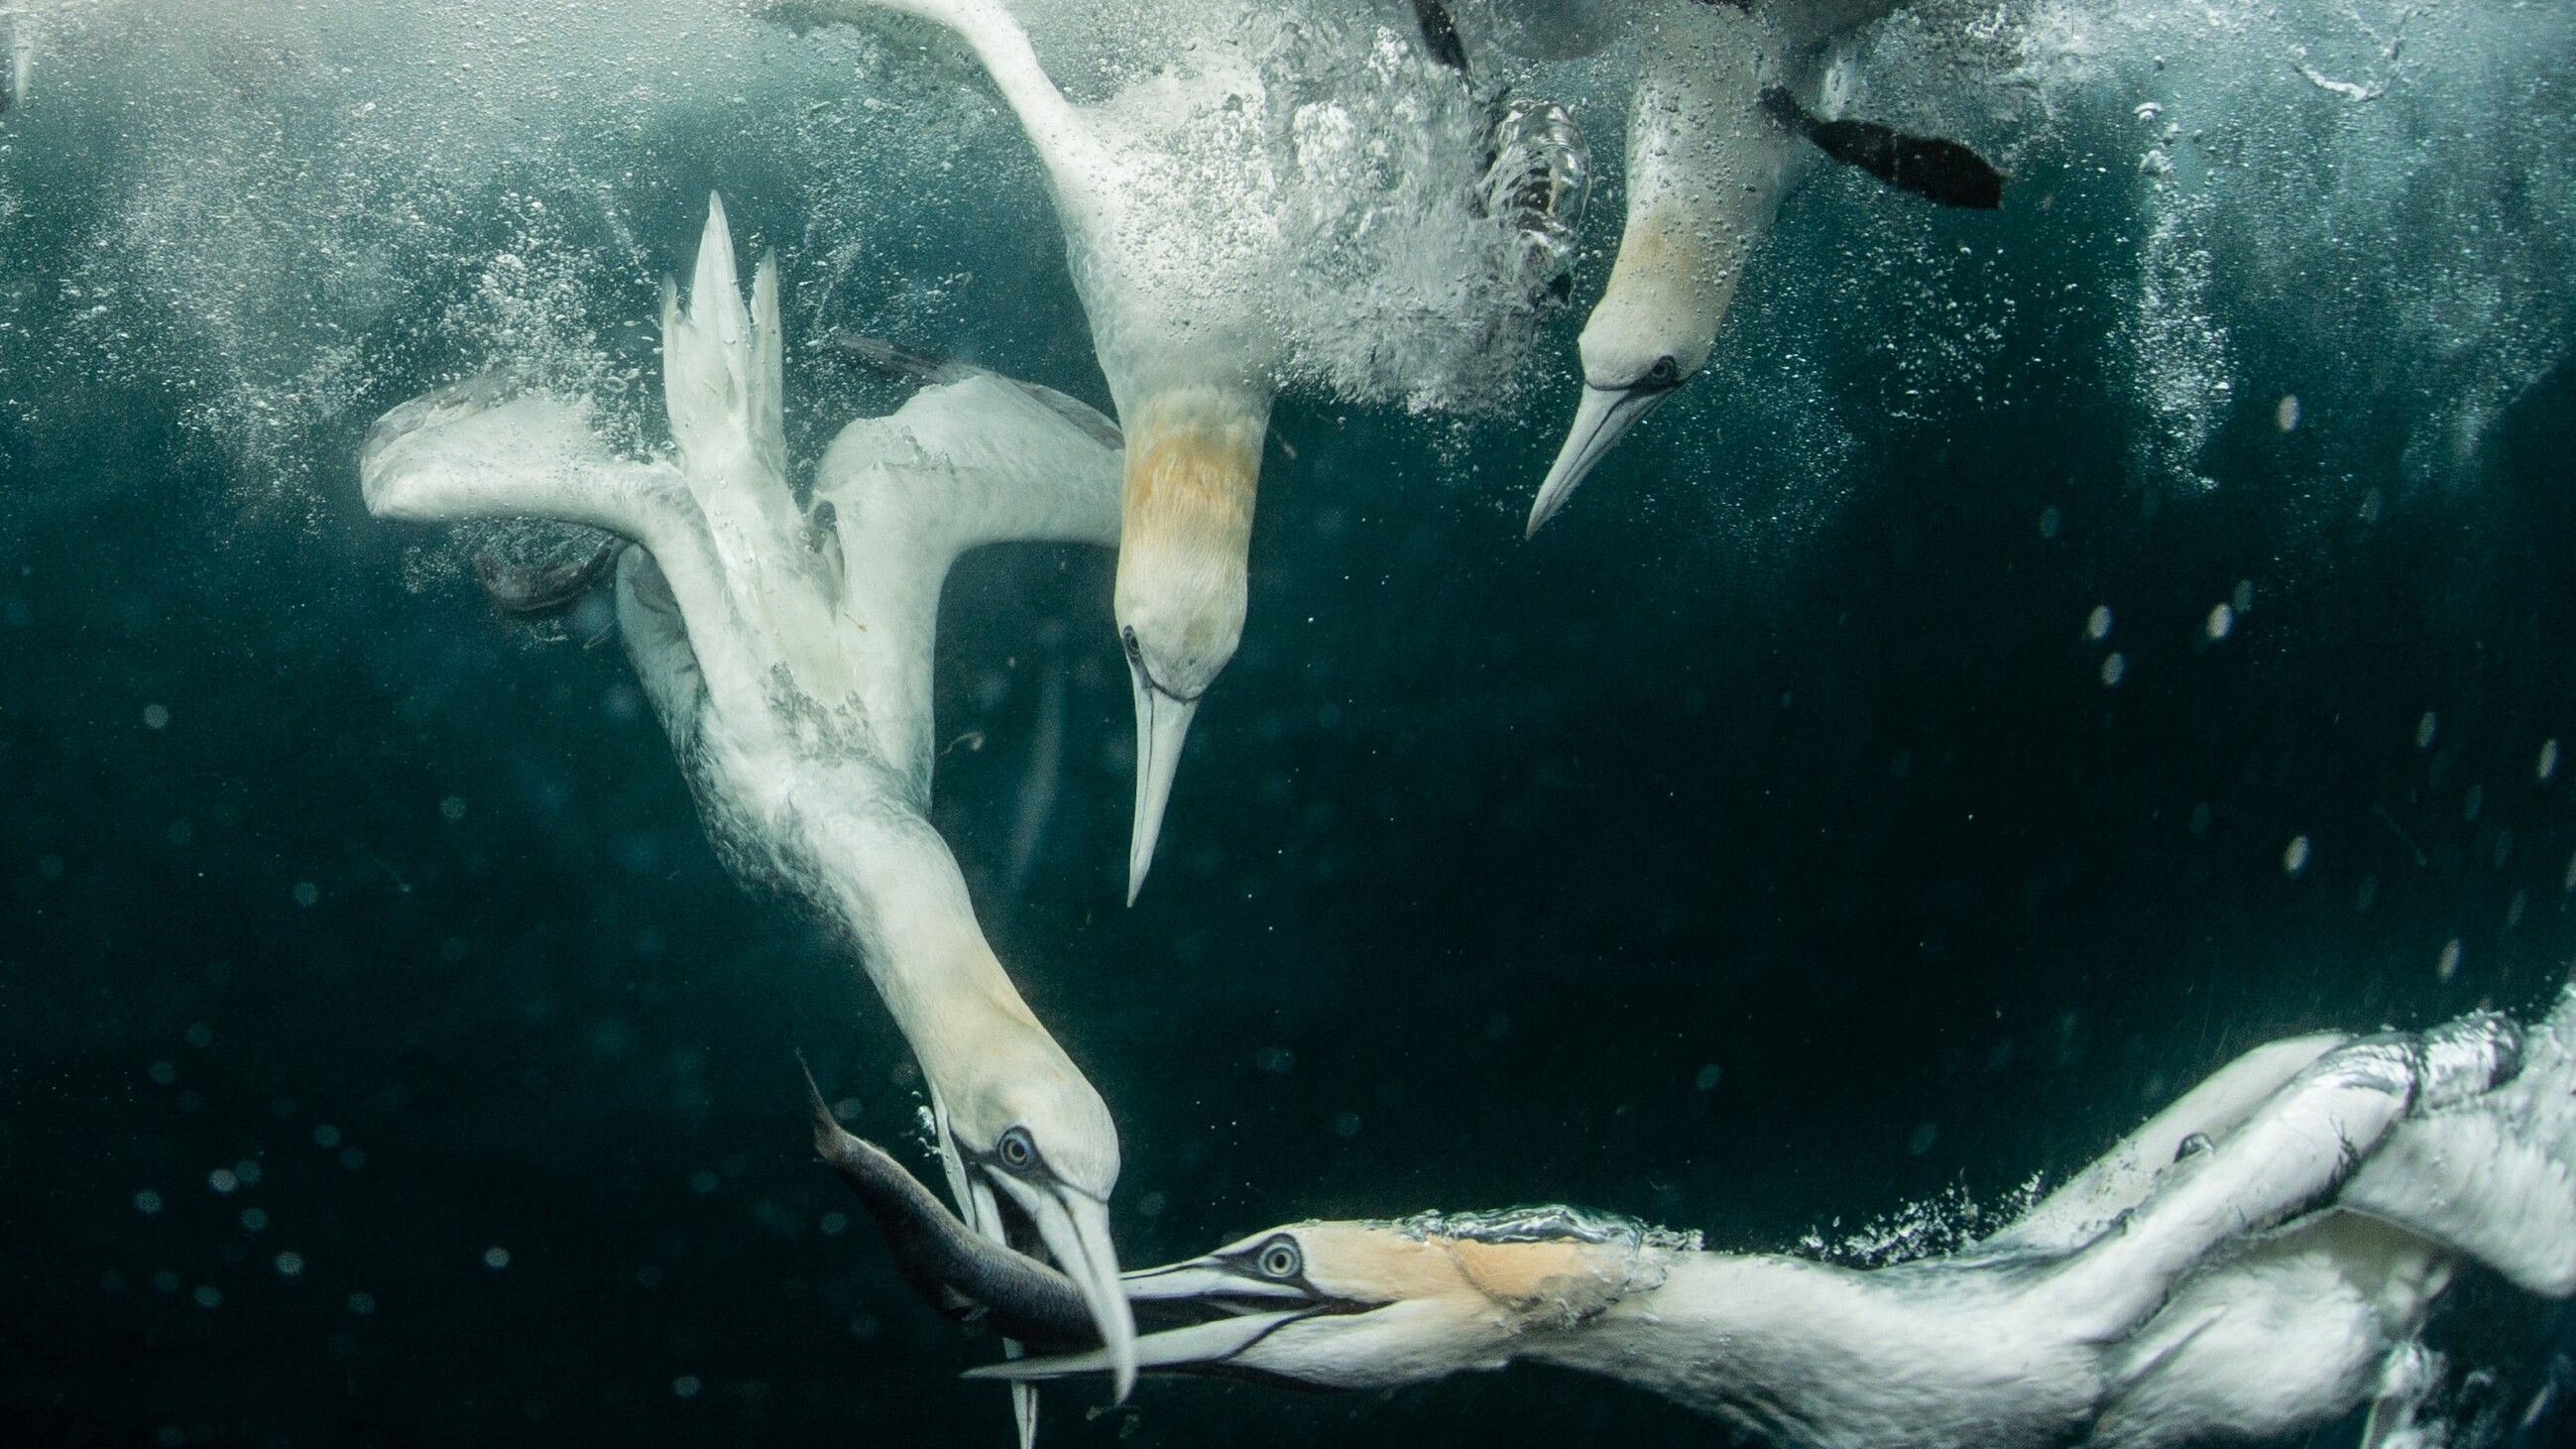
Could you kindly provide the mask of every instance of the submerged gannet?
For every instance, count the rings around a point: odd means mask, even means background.
[[[1750,255],[1770,229],[1785,190],[1818,155],[1862,167],[1894,185],[1953,204],[1989,208],[1999,203],[2001,175],[1961,145],[1854,120],[1820,118],[1805,99],[1818,91],[1825,43],[1885,16],[1903,0],[1672,0],[1632,17],[1647,55],[1630,104],[1625,228],[1608,282],[1578,341],[1584,389],[1572,426],[1534,501],[1527,527],[1534,535],[1625,433],[1706,365]],[[1600,35],[1605,19],[1584,14],[1578,27],[1554,15],[1526,19],[1528,30]],[[1551,9],[1535,0],[1516,0],[1534,11]]]
[[[6,69],[0,72],[0,115],[26,103],[33,67],[34,40],[31,22],[15,12],[0,12],[0,33],[7,39]]]
[[[1115,1360],[1119,1394],[1132,1382],[1134,1329],[1118,1276],[1106,1205],[1121,1164],[1114,1126],[1101,1098],[1022,1000],[979,929],[956,861],[927,818],[933,759],[931,672],[940,587],[955,557],[978,544],[1014,540],[1117,541],[1119,452],[1115,425],[1064,396],[979,372],[924,390],[890,416],[851,423],[817,466],[810,507],[799,510],[785,474],[777,272],[764,259],[745,309],[722,203],[712,202],[686,310],[666,283],[663,310],[665,397],[676,455],[622,459],[592,429],[587,402],[518,394],[481,379],[406,403],[375,425],[361,465],[366,502],[376,516],[433,522],[482,517],[550,518],[602,528],[632,543],[617,565],[616,607],[626,645],[729,865],[794,890],[848,936],[920,1064],[950,1185],[969,1223],[998,1243],[1022,1220],[1068,1277]]]
[[[2001,1233],[1954,1255],[1862,1271],[1794,1257],[1703,1252],[1696,1239],[1572,1209],[1289,1225],[1247,1237],[1211,1255],[1127,1276],[1139,1312],[1183,1320],[1139,1342],[1144,1367],[1342,1389],[1393,1387],[1528,1358],[1622,1379],[1784,1445],[1845,1449],[2025,1449],[2082,1443],[2126,1449],[2291,1435],[2370,1405],[2374,1446],[2394,1445],[2439,1374],[2419,1330],[2463,1261],[2480,1263],[2528,1293],[2565,1299],[2576,1285],[2576,990],[2532,1033],[2485,1013],[2419,1035],[2305,1036],[2249,1051],[2155,1117]],[[1041,1342],[1083,1336],[1050,1269],[992,1249],[950,1257],[925,1274]],[[877,1214],[921,1235],[900,1201],[827,1136],[823,1151]],[[1096,1350],[990,1365],[975,1376],[1046,1377],[1106,1367]]]
[[[1247,607],[1247,558],[1261,458],[1284,342],[1265,305],[1272,276],[1287,263],[1292,220],[1279,214],[1275,176],[1256,117],[1263,78],[1216,33],[1193,49],[1193,72],[1154,72],[1099,105],[1075,105],[1050,78],[1022,25],[996,0],[781,0],[780,7],[806,19],[890,9],[947,27],[970,47],[1025,130],[1050,181],[1070,268],[1127,443],[1122,495],[1123,527],[1114,593],[1114,619],[1132,677],[1138,758],[1127,893],[1132,904],[1148,872],[1186,735],[1205,693],[1237,651]]]

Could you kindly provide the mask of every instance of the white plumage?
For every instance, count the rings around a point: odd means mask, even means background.
[[[721,203],[712,205],[686,309],[667,288],[663,308],[665,391],[675,455],[621,459],[594,433],[584,400],[520,395],[482,379],[421,398],[387,415],[371,433],[361,470],[370,511],[394,518],[544,517],[606,528],[635,543],[617,569],[617,609],[630,654],[687,770],[712,833],[735,865],[793,889],[856,942],[866,971],[921,1063],[960,1208],[979,1231],[1000,1239],[1008,1200],[1092,1304],[1107,1342],[1133,1342],[1107,1225],[1107,1200],[1120,1166],[1114,1127],[1097,1093],[1029,1010],[984,940],[954,858],[926,818],[933,758],[930,674],[940,587],[954,558],[977,544],[1010,540],[1117,541],[1117,430],[1069,399],[983,373],[924,389],[893,415],[851,423],[826,452],[804,511],[785,478],[777,275],[764,261],[745,306]]]
[[[1529,1358],[1620,1378],[1782,1444],[1822,1449],[2139,1449],[2292,1436],[2368,1406],[2372,1449],[2419,1443],[2413,1414],[2441,1375],[2421,1336],[2431,1304],[2472,1262],[2546,1298],[2576,1292],[2568,1260],[2576,1210],[2576,989],[2532,1032],[2482,1014],[2418,1035],[2300,1037],[2250,1051],[2141,1127],[2004,1231],[1957,1254],[1865,1271],[1784,1256],[1708,1253],[1678,1236],[1567,1210],[1282,1226],[1197,1260],[1128,1275],[1128,1293],[1143,1308],[1199,1320],[1140,1339],[1142,1365],[1340,1388],[1388,1387]],[[977,1373],[1026,1380],[1105,1366],[1099,1353],[997,1364]]]

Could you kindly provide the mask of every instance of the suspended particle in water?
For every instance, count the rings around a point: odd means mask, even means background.
[[[818,1229],[824,1236],[837,1236],[846,1231],[849,1221],[846,1215],[836,1210],[824,1213],[817,1222]]]
[[[235,1191],[239,1184],[236,1174],[230,1168],[218,1168],[209,1173],[208,1182],[213,1191],[219,1194],[227,1195]]]
[[[2519,926],[2526,912],[2528,904],[2528,891],[2518,889],[2510,900],[2506,912],[2505,923],[2508,930]]]
[[[319,892],[317,885],[310,882],[298,882],[291,892],[293,900],[298,907],[310,908],[318,902]]]
[[[220,1290],[212,1285],[201,1285],[193,1292],[193,1299],[201,1308],[212,1309],[219,1307],[223,1300]]]
[[[1139,1213],[1148,1218],[1158,1217],[1168,1208],[1169,1202],[1167,1195],[1159,1191],[1149,1191],[1141,1196],[1137,1205]]]
[[[2357,913],[2368,913],[2376,903],[2379,890],[2379,884],[2375,876],[2369,876],[2364,878],[2356,894],[2355,909]]]
[[[1331,1124],[1331,1131],[1338,1137],[1346,1139],[1356,1137],[1363,1126],[1361,1115],[1354,1111],[1343,1111],[1334,1117]]]
[[[2547,784],[2553,777],[2558,763],[2559,749],[2558,742],[2553,738],[2543,741],[2535,765],[2536,780]]]
[[[711,1170],[701,1170],[692,1176],[689,1183],[690,1191],[696,1195],[710,1195],[717,1191],[721,1184],[721,1179],[718,1174]]]
[[[2254,601],[2254,589],[2250,580],[2240,580],[2235,586],[2229,601],[2235,614],[2241,616],[2250,612]]]
[[[184,1038],[191,1047],[202,1050],[210,1048],[214,1039],[214,1034],[211,1027],[203,1023],[195,1023],[188,1027],[184,1034]]]
[[[2309,838],[2302,834],[2294,837],[2287,843],[2282,856],[2282,865],[2285,875],[2292,879],[2297,879],[2303,874],[2310,861],[2311,849]]]
[[[2113,614],[2108,605],[2097,605],[2088,615],[2085,627],[2085,636],[2088,641],[2099,642],[2107,637],[2113,627]]]
[[[2420,718],[2414,734],[2414,742],[2419,751],[2430,748],[2438,732],[2438,720],[2435,712],[2427,711]]]
[[[2188,831],[2196,838],[2204,837],[2212,820],[2212,811],[2208,802],[2204,801],[2196,804],[2192,811],[2188,820]]]
[[[701,1392],[703,1385],[698,1375],[684,1374],[676,1377],[672,1382],[672,1391],[676,1397],[685,1400],[695,1398]]]
[[[268,1222],[268,1214],[262,1209],[254,1206],[246,1208],[239,1214],[239,1221],[245,1230],[254,1234],[264,1230]]]
[[[347,1299],[348,1310],[354,1315],[363,1317],[372,1315],[377,1310],[377,1301],[372,1294],[364,1291],[349,1293]]]
[[[439,805],[439,813],[442,819],[453,824],[464,819],[468,811],[467,801],[462,796],[450,795],[442,798]]]
[[[511,1261],[511,1255],[506,1248],[496,1245],[486,1249],[481,1256],[481,1260],[487,1268],[496,1271],[507,1268]]]
[[[2302,409],[2300,400],[2296,394],[2284,394],[2277,403],[2275,411],[2275,420],[2278,431],[2286,435],[2297,430],[2301,423]]]
[[[2358,517],[2364,524],[2375,524],[2381,519],[2384,510],[2382,496],[2378,488],[2374,487],[2366,491],[2358,510]]]
[[[1722,1081],[1722,1070],[1719,1064],[1713,1062],[1703,1066],[1694,1077],[1694,1089],[1703,1093],[1712,1092]]]
[[[340,1131],[332,1124],[325,1123],[316,1126],[312,1133],[312,1139],[316,1145],[327,1150],[338,1147],[342,1139]]]
[[[1507,1015],[1498,1013],[1489,1018],[1485,1026],[1485,1036],[1489,1041],[1499,1043],[1507,1038],[1510,1028],[1510,1021]]]
[[[153,1190],[146,1189],[135,1192],[132,1201],[137,1211],[147,1216],[159,1213],[163,1205],[162,1197]]]
[[[2455,977],[2461,964],[2462,946],[2458,938],[2454,937],[2445,944],[2437,961],[2436,970],[2437,978],[2446,984]]]
[[[2039,516],[2037,529],[2042,540],[2054,540],[2058,535],[2062,526],[2062,516],[2059,509],[2054,505],[2043,508]]]
[[[2126,666],[2124,655],[2114,652],[2107,656],[2102,663],[2100,674],[2103,685],[2107,687],[2117,687],[2125,676]]]
[[[171,717],[169,709],[164,705],[157,703],[146,705],[142,713],[142,720],[147,729],[158,731],[167,727]]]
[[[1920,1157],[1929,1152],[1937,1140],[1938,1132],[1936,1123],[1926,1122],[1917,1125],[1910,1134],[1908,1140],[1909,1155]]]
[[[273,1262],[276,1271],[283,1276],[291,1278],[300,1276],[305,1269],[305,1261],[302,1255],[292,1250],[282,1251],[275,1255]]]
[[[2234,611],[2230,604],[2222,602],[2213,606],[2205,620],[2204,629],[2205,637],[2212,641],[2224,640],[2231,633],[2234,622]]]
[[[166,1087],[173,1085],[176,1079],[176,1071],[172,1063],[165,1061],[157,1061],[150,1066],[148,1075],[155,1085]]]
[[[2463,821],[2474,822],[2482,810],[2484,795],[2482,784],[2472,784],[2466,792],[2463,801]]]

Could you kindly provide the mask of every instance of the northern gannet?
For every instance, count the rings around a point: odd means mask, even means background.
[[[1608,282],[1578,341],[1584,388],[1575,418],[1531,508],[1527,528],[1534,535],[1625,433],[1705,367],[1754,247],[1768,234],[1785,191],[1817,155],[1856,165],[1895,185],[1954,204],[1988,208],[2000,203],[2000,175],[1963,146],[1859,121],[1818,117],[1801,98],[1817,91],[1822,46],[1897,9],[1900,0],[1675,0],[1632,19],[1647,53],[1630,104],[1625,228]],[[1555,16],[1523,17],[1522,33],[1602,35],[1607,26],[1585,13],[1577,25]]]
[[[1257,119],[1264,78],[1219,32],[1193,48],[1191,71],[1155,71],[1097,105],[1074,104],[1049,76],[1024,28],[998,0],[778,0],[778,8],[804,18],[850,18],[873,9],[910,14],[949,29],[970,48],[1016,116],[1046,171],[1066,245],[1068,263],[1127,442],[1122,494],[1123,524],[1113,603],[1118,636],[1130,670],[1136,716],[1137,762],[1127,898],[1133,903],[1150,866],[1186,735],[1207,690],[1236,653],[1246,615],[1248,551],[1264,440],[1285,342],[1267,307],[1273,277],[1290,263],[1294,217],[1281,214],[1278,178]]]
[[[1283,1225],[1196,1259],[1127,1276],[1138,1311],[1182,1320],[1139,1341],[1145,1368],[1343,1389],[1386,1388],[1529,1359],[1620,1378],[1780,1444],[1830,1449],[2023,1449],[2082,1444],[2128,1449],[2293,1435],[2370,1406],[2376,1446],[2394,1445],[2439,1375],[2419,1330],[2462,1262],[2478,1262],[2528,1293],[2563,1300],[2576,1281],[2576,989],[2531,1033],[2484,1013],[2421,1034],[2311,1035],[2255,1048],[2182,1097],[2002,1232],[1959,1253],[1865,1271],[1794,1257],[1706,1252],[1690,1237],[1568,1208]],[[947,1290],[1006,1304],[1019,1330],[1039,1339],[1081,1336],[1043,1265],[994,1250],[943,1272]],[[1106,1366],[1097,1350],[990,1365],[973,1377],[1043,1378]],[[901,1210],[828,1140],[823,1150],[882,1220]]]
[[[665,398],[676,455],[642,460],[618,457],[592,427],[588,402],[510,392],[487,379],[455,386],[393,409],[372,430],[360,469],[373,514],[422,522],[484,517],[555,519],[604,529],[633,544],[617,561],[616,603],[623,639],[722,852],[737,870],[789,886],[847,935],[921,1065],[950,1187],[975,1230],[1000,1243],[1014,1217],[1024,1220],[1071,1281],[1119,1368],[1119,1394],[1132,1382],[1133,1324],[1118,1276],[1106,1205],[1121,1165],[1115,1130],[1101,1097],[1025,1005],[979,929],[957,862],[927,818],[933,761],[932,660],[941,585],[955,557],[980,544],[1023,539],[1116,543],[1119,435],[1106,418],[1059,394],[978,372],[921,391],[891,416],[853,422],[830,444],[801,510],[785,477],[777,271],[764,259],[745,308],[722,203],[712,202],[686,310],[666,282],[662,312]]]

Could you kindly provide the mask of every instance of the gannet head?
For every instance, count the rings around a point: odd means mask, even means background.
[[[1548,1329],[1574,1327],[1661,1277],[1659,1242],[1629,1221],[1553,1208],[1451,1218],[1433,1214],[1394,1223],[1304,1222],[1255,1234],[1209,1255],[1128,1275],[1128,1296],[1146,1314],[1186,1319],[1185,1325],[1145,1335],[1137,1343],[1137,1363],[1150,1370],[1251,1378],[1332,1389],[1378,1388],[1426,1381],[1464,1370],[1499,1367]],[[1108,1354],[1095,1351],[1002,1362],[970,1370],[970,1378],[1045,1379],[1113,1367]]]
[[[943,1150],[951,1158],[970,1223],[991,1240],[1041,1246],[1079,1291],[1105,1346],[1104,1356],[1122,1400],[1134,1381],[1136,1335],[1109,1227],[1108,1201],[1121,1167],[1115,1128],[1101,1096],[1042,1031],[1033,1038],[988,1042],[969,1081],[932,1081],[933,1114]]]
[[[1149,869],[1184,742],[1203,694],[1234,656],[1248,605],[1247,555],[1265,416],[1257,406],[1216,388],[1186,388],[1153,395],[1128,419],[1121,540],[1113,604],[1120,640],[1131,673],[1137,726],[1136,789],[1128,886],[1132,904]]]
[[[1585,386],[1576,416],[1534,503],[1526,530],[1532,535],[1556,512],[1625,433],[1704,367],[1711,353],[1732,286],[1714,287],[1703,274],[1708,264],[1699,247],[1669,240],[1661,227],[1651,224],[1631,226],[1607,287],[1578,341]]]

